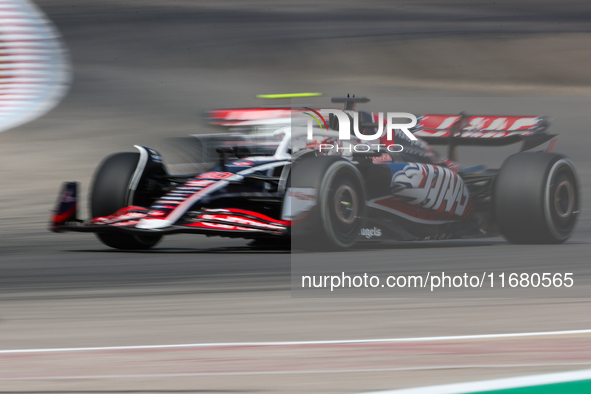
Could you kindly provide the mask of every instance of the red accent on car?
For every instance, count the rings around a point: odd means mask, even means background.
[[[252,216],[269,222],[278,224],[286,226],[290,226],[291,225],[291,221],[278,220],[262,214],[256,212],[238,209],[230,208],[228,209],[222,209],[218,211],[226,211],[234,213],[240,213]]]
[[[198,178],[203,179],[226,179],[231,177],[235,175],[236,174],[225,172],[206,172],[199,175]]]
[[[74,204],[65,212],[61,214],[54,214],[52,218],[52,223],[59,224],[64,222],[69,218],[76,212],[77,206]]]

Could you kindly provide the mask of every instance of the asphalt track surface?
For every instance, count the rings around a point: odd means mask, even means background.
[[[297,341],[413,337],[586,329],[591,327],[588,298],[591,221],[584,208],[589,205],[591,171],[587,75],[580,61],[588,59],[589,9],[584,3],[497,2],[493,5],[406,3],[252,3],[135,2],[109,1],[91,3],[45,1],[40,4],[63,34],[74,64],[74,82],[69,95],[56,110],[36,121],[0,135],[0,162],[3,184],[0,196],[0,350],[235,342]],[[133,143],[154,146],[170,157],[163,138],[212,131],[204,122],[203,112],[212,108],[257,105],[254,94],[294,91],[322,91],[328,96],[350,92],[383,99],[373,100],[378,111],[403,100],[411,111],[450,111],[535,113],[538,108],[555,118],[553,130],[562,133],[558,148],[576,162],[582,185],[583,213],[573,238],[561,246],[513,246],[498,238],[463,241],[370,246],[339,254],[291,253],[281,250],[253,250],[244,241],[188,236],[168,237],[151,252],[126,253],[105,249],[91,234],[50,234],[44,226],[62,180],[80,180],[84,197],[96,164],[111,152],[132,150]],[[359,392],[586,368],[591,361],[591,342],[586,335],[527,340],[463,342],[451,341],[438,345],[359,346],[261,351],[256,348],[158,353],[153,351],[19,356],[0,354],[0,392]],[[305,298],[291,292],[291,259],[306,264],[338,262],[353,271],[369,260],[379,273],[450,270],[454,272],[511,271],[574,271],[577,292],[504,299],[462,288],[451,297],[368,298],[366,292],[344,298],[322,294],[320,298]],[[460,151],[460,156],[469,164],[485,161],[497,166],[506,150]]]

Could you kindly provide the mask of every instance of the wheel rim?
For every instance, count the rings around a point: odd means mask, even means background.
[[[574,194],[574,188],[572,184],[569,180],[562,180],[556,187],[554,195],[554,199],[555,211],[558,217],[563,220],[568,219],[574,210],[575,195]]]
[[[564,241],[570,236],[577,220],[579,209],[578,187],[575,173],[572,165],[570,161],[566,159],[562,159],[553,164],[548,176],[546,194],[545,213],[549,231],[556,240]]]
[[[349,185],[340,185],[335,192],[334,197],[334,207],[336,216],[341,223],[349,225],[353,224],[358,216],[359,205],[356,193]]]

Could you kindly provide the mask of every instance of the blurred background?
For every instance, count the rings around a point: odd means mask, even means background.
[[[566,245],[532,247],[509,245],[501,238],[475,242],[404,245],[338,254],[337,258],[353,263],[369,259],[381,263],[385,273],[399,268],[402,262],[417,267],[484,271],[493,266],[508,270],[519,266],[556,271],[576,266],[576,282],[591,283],[588,261],[591,224],[584,210],[591,195],[590,125],[591,83],[591,5],[585,1],[299,1],[98,0],[90,2],[63,0],[40,0],[35,2],[61,33],[73,70],[69,93],[55,109],[43,117],[0,134],[0,350],[222,342],[336,340],[484,334],[584,329],[591,328],[587,298],[511,299],[475,298],[469,291],[457,299],[290,298],[290,253],[250,250],[244,241],[184,236],[169,237],[150,253],[127,253],[106,249],[90,234],[51,234],[45,227],[62,181],[81,181],[81,217],[87,217],[85,200],[94,169],[105,156],[118,151],[133,151],[133,144],[155,147],[167,158],[174,156],[164,139],[220,130],[206,124],[205,110],[270,104],[253,97],[261,93],[323,92],[325,98],[352,93],[376,99],[362,109],[384,111],[394,102],[407,105],[402,112],[472,111],[552,116],[551,131],[561,134],[557,149],[574,159],[582,181],[583,213],[574,236]],[[331,348],[297,348],[202,350],[157,353],[61,353],[23,356],[0,355],[0,392],[359,392],[570,370],[591,365],[591,341],[585,334],[508,342],[452,342],[435,345],[365,345]],[[492,149],[459,151],[465,165],[484,161],[497,166],[508,152]],[[306,261],[321,261],[326,255],[304,254]]]

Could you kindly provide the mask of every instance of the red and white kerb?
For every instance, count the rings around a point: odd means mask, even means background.
[[[27,0],[0,0],[0,132],[20,125],[39,117],[53,108],[65,95],[70,79],[70,67],[66,51],[60,40],[59,35],[48,19],[34,4]]]

